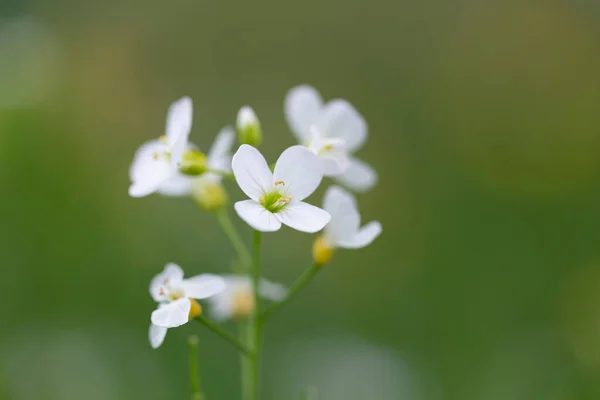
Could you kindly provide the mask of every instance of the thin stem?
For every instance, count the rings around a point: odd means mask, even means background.
[[[247,270],[251,263],[251,257],[249,252],[246,246],[241,238],[237,232],[232,222],[226,209],[224,208],[216,213],[218,221],[226,235],[229,239],[233,247],[236,251],[243,265],[245,270]]]
[[[242,344],[239,340],[228,332],[223,329],[219,326],[201,315],[198,316],[193,319],[199,322],[218,335],[235,347],[244,354],[253,355],[253,351],[249,349],[246,345]]]
[[[254,231],[252,266],[252,282],[254,298],[254,311],[252,316],[247,325],[247,344],[252,343],[253,355],[251,362],[243,372],[244,374],[243,381],[245,385],[244,390],[244,400],[257,400],[259,393],[259,378],[260,356],[262,337],[262,322],[260,306],[259,288],[260,276],[260,251],[261,235],[259,231]]]
[[[198,337],[195,335],[190,335],[188,339],[189,353],[189,364],[191,400],[205,400],[205,397],[201,389],[201,383],[199,375],[198,356]]]
[[[243,400],[255,400],[255,389],[254,366],[254,356],[247,354],[241,354],[241,375],[242,397]],[[252,347],[254,344],[254,329],[253,325],[254,321],[250,318],[245,321],[240,321],[240,340],[248,347]]]
[[[216,169],[211,169],[213,168],[209,169],[206,172],[215,174],[224,177],[233,181],[235,181],[235,177],[234,177],[233,173],[227,171]]]
[[[262,317],[264,319],[270,315],[276,310],[286,303],[305,287],[314,277],[320,270],[321,266],[315,263],[310,267],[302,273],[302,274],[291,286],[286,297],[280,302],[273,303],[263,312]]]

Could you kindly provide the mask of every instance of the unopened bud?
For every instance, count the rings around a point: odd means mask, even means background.
[[[198,183],[193,186],[192,195],[197,204],[203,209],[210,212],[218,211],[227,205],[228,199],[227,193],[221,182],[217,179],[213,180],[200,178]]]
[[[191,304],[191,306],[189,314],[189,318],[190,320],[200,315],[202,311],[202,308],[200,304],[195,300],[190,298],[189,300]]]
[[[202,153],[196,150],[186,150],[183,155],[182,160],[179,166],[179,170],[182,174],[194,176],[198,176],[205,173],[207,169],[206,160],[206,156]]]
[[[253,109],[248,106],[244,106],[239,111],[237,117],[236,128],[238,136],[238,140],[240,144],[246,144],[257,147],[262,143],[262,131],[260,123]]]
[[[317,237],[313,244],[313,248],[312,250],[314,262],[319,265],[323,265],[330,261],[333,256],[334,250],[327,242],[322,235]]]

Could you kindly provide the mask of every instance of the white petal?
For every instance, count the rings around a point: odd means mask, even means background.
[[[171,104],[168,110],[166,128],[166,133],[167,141],[171,148],[171,161],[172,165],[176,165],[180,163],[188,141],[188,137],[192,126],[193,107],[191,98],[186,96]]]
[[[137,180],[140,176],[144,174],[144,170],[143,166],[150,161],[154,161],[155,155],[162,155],[163,153],[168,151],[168,146],[159,140],[153,140],[145,143],[139,147],[135,154],[129,170],[129,174],[131,181]]]
[[[290,128],[295,135],[300,144],[305,144],[310,138],[310,126],[316,122],[322,107],[323,102],[317,90],[310,86],[306,85],[301,85],[292,89],[287,93],[284,106],[285,115]]]
[[[210,274],[202,274],[183,280],[183,288],[186,297],[196,299],[203,299],[211,297],[225,290],[226,286],[225,280],[221,276]]]
[[[151,319],[152,323],[161,327],[171,328],[180,326],[188,322],[191,305],[189,298],[182,298],[180,299],[165,305],[152,312]]]
[[[249,225],[256,230],[264,232],[270,232],[279,230],[281,226],[280,220],[272,213],[267,210],[259,203],[253,200],[246,200],[235,203],[234,207],[239,216]]]
[[[129,195],[133,197],[143,197],[153,193],[168,179],[172,176],[174,172],[170,165],[162,160],[153,160],[153,159],[135,166],[135,179],[129,187]]]
[[[313,233],[319,231],[330,221],[331,217],[329,213],[319,208],[303,202],[294,203],[290,203],[281,211],[275,214],[282,223],[294,229],[304,232]]]
[[[163,342],[167,332],[168,328],[162,327],[156,326],[158,325],[151,324],[149,330],[149,340],[151,345],[154,350],[160,347]]]
[[[171,284],[178,286],[182,281],[184,276],[184,272],[178,265],[173,263],[170,263],[165,266],[164,270],[153,278],[150,284],[150,293],[154,300],[158,302],[164,300],[163,296],[160,296],[160,290],[162,286],[164,286],[165,281],[167,281]]]
[[[356,235],[348,240],[343,240],[338,242],[337,245],[342,248],[355,249],[364,247],[370,244],[373,240],[379,236],[382,230],[381,224],[376,221],[372,221],[360,229]]]
[[[273,301],[282,301],[287,295],[288,291],[286,287],[280,284],[271,282],[265,279],[261,279],[259,286],[259,293],[262,298]]]
[[[273,175],[270,170],[265,159],[257,149],[249,145],[243,144],[238,150],[233,157],[232,163],[232,167],[235,178],[239,186],[246,195],[252,199],[258,201],[259,197],[266,191],[271,190],[273,186]]]
[[[374,169],[369,165],[362,161],[355,158],[350,158],[350,163],[347,168],[342,174],[335,177],[335,180],[355,191],[362,192],[370,190],[377,182],[377,175]]]
[[[167,179],[159,186],[158,191],[161,195],[175,197],[185,196],[190,195],[193,187],[194,178],[179,173],[175,173]]]
[[[207,163],[210,168],[226,171],[231,170],[231,152],[235,139],[235,132],[231,126],[225,127],[219,132],[212,145],[207,156]]]
[[[316,155],[303,146],[297,145],[289,148],[284,151],[276,162],[273,175],[273,180],[283,182],[282,190],[285,194],[291,196],[294,201],[301,201],[313,193],[319,185],[323,177],[322,164]]]
[[[362,146],[367,137],[367,126],[364,119],[351,104],[344,100],[337,99],[329,102],[325,105],[316,124],[317,129],[323,134],[328,137],[336,137],[345,140],[347,148],[350,152],[353,152]]]
[[[323,171],[324,176],[332,177],[340,175],[345,172],[348,167],[350,163],[347,153],[343,152],[338,152],[332,151],[324,154],[320,155],[322,161]]]
[[[324,198],[323,208],[331,214],[331,221],[325,228],[325,234],[331,243],[336,243],[341,240],[346,240],[352,238],[357,234],[360,224],[360,215],[358,211],[354,197],[348,192],[337,186],[332,186],[328,188]]]

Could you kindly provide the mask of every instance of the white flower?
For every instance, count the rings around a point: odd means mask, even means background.
[[[357,207],[355,199],[351,194],[341,188],[336,186],[331,186],[327,191],[325,195],[323,208],[331,214],[331,221],[325,228],[322,235],[316,239],[313,248],[313,256],[316,262],[320,264],[324,264],[329,261],[335,248],[355,249],[364,247],[368,245],[379,236],[382,230],[381,224],[377,221],[370,222],[361,228],[360,226],[361,220]]]
[[[142,145],[135,154],[133,162],[130,168],[130,178],[132,182],[128,193],[133,197],[142,197],[158,191],[163,187],[168,188],[168,181],[172,179],[178,179],[177,169],[182,160],[184,153],[188,146],[188,138],[192,124],[192,100],[188,97],[184,97],[170,105],[168,112],[166,126],[166,135],[159,139],[148,142]]]
[[[252,282],[249,277],[240,275],[225,275],[226,289],[217,295],[210,298],[212,315],[218,320],[225,320],[233,318],[243,318],[252,314],[254,310],[255,306],[254,294],[252,286]],[[287,296],[287,289],[282,285],[271,282],[265,279],[261,279],[259,286],[259,296],[267,300],[276,301],[281,301]]]
[[[152,323],[149,330],[149,339],[153,349],[158,347],[162,344],[168,328],[179,327],[201,313],[201,306],[193,299],[204,299],[216,295],[224,290],[226,286],[224,279],[217,275],[204,274],[185,279],[182,269],[177,264],[169,263],[165,267],[162,273],[158,274],[150,283],[150,293],[154,300],[159,303],[158,308],[152,313],[151,318]]]
[[[261,153],[253,147],[248,145],[242,145],[233,157],[232,168],[237,182],[242,190],[251,200],[238,201],[235,205],[235,209],[239,216],[255,230],[266,232],[279,230],[282,223],[302,232],[316,232],[322,229],[330,220],[330,215],[322,209],[308,204],[302,201],[315,191],[322,179],[322,173],[321,164],[315,155],[302,146],[293,146],[285,150],[278,159],[273,174]]]
[[[364,119],[347,100],[337,99],[324,103],[318,91],[309,85],[302,85],[294,88],[288,92],[285,101],[285,114],[289,125],[300,144],[306,145],[312,152],[320,157],[323,163],[324,175],[333,177],[338,181],[356,191],[366,191],[373,187],[377,180],[377,175],[371,166],[355,158],[351,154],[360,149],[367,139],[367,125]]]
[[[248,144],[257,147],[262,141],[262,131],[260,123],[253,109],[249,106],[243,106],[238,113],[236,123],[236,127],[238,134],[238,139],[241,144]]]

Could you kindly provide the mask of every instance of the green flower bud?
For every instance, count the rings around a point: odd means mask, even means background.
[[[246,144],[257,147],[262,143],[262,131],[260,123],[253,109],[248,106],[244,106],[239,110],[237,117],[236,128],[238,136],[238,140],[240,144]]]
[[[179,166],[179,170],[182,174],[194,176],[198,176],[204,174],[207,169],[206,160],[206,156],[202,153],[196,150],[185,150],[182,160]]]
[[[210,212],[214,212],[226,206],[228,201],[227,193],[219,179],[210,179],[207,175],[206,179],[200,178],[197,183],[193,186],[192,195],[197,204],[203,209]]]

